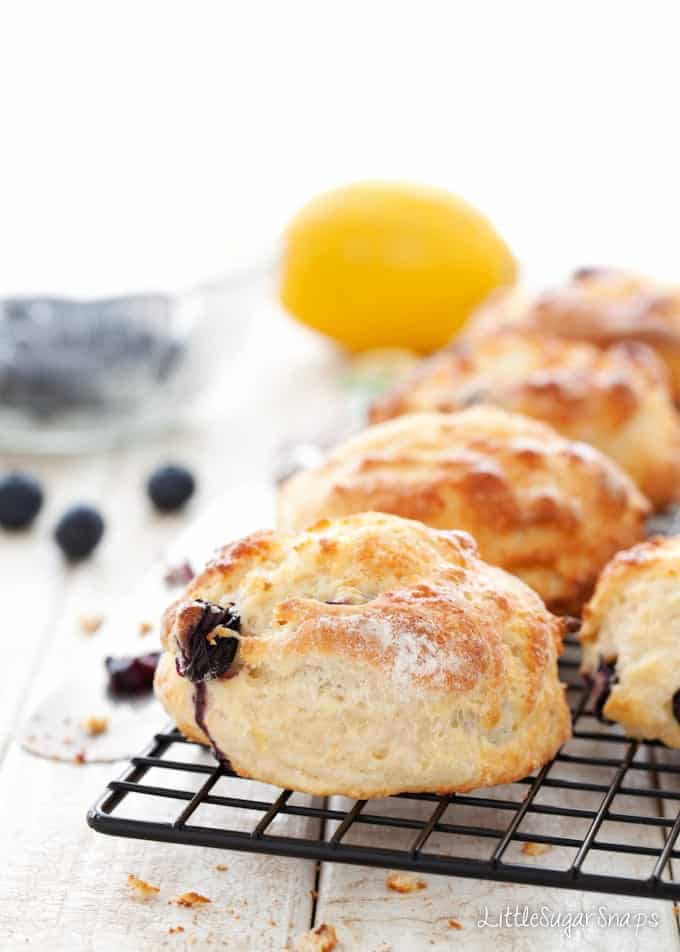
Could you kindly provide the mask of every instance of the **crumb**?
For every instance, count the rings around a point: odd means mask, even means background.
[[[81,765],[86,764],[86,757],[85,752],[81,750],[81,751],[76,752],[73,759],[76,764]]]
[[[522,845],[522,853],[525,855],[535,857],[543,854],[551,850],[552,847],[548,844],[544,844],[528,841]]]
[[[318,900],[319,896],[319,891],[315,889],[311,889],[310,888],[309,893],[312,899],[317,900]]]
[[[152,623],[147,621],[142,621],[139,626],[139,635],[144,636],[152,632],[154,627]]]
[[[294,948],[297,952],[331,952],[336,947],[337,941],[337,936],[334,926],[323,923],[301,936],[295,941]]]
[[[191,908],[212,902],[211,900],[204,896],[194,891],[189,891],[184,893],[175,899],[169,901],[179,906]]]
[[[101,627],[104,621],[104,615],[89,614],[80,616],[79,623],[81,630],[84,634],[91,635],[96,633]]]
[[[461,930],[463,927],[461,923],[457,919],[451,918],[448,922],[449,927],[456,930]]]
[[[103,716],[89,716],[83,723],[83,728],[87,734],[94,737],[99,735],[107,731],[109,722],[108,718]]]
[[[179,925],[174,927],[170,927],[168,930],[168,934],[172,935],[175,934],[182,933],[185,931],[183,926]]]
[[[176,565],[168,567],[164,577],[165,583],[169,586],[178,586],[190,582],[194,577],[194,572],[189,562],[185,561]]]
[[[409,893],[424,889],[428,886],[423,880],[404,873],[394,872],[388,875],[386,881],[386,887],[391,890],[401,893]]]
[[[221,872],[227,871],[229,867],[225,864],[218,864],[215,866],[215,870]]]
[[[134,892],[138,898],[146,900],[154,896],[159,893],[160,889],[144,881],[133,874],[129,874],[127,878],[127,882],[129,886]]]

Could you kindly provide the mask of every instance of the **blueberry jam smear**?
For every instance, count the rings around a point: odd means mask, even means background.
[[[218,627],[226,628],[240,633],[240,616],[233,605],[223,606],[196,598],[194,604],[200,606],[201,613],[196,624],[182,635],[179,655],[176,660],[178,673],[192,681],[197,682],[224,676],[235,659],[238,650],[239,638],[226,636],[216,637],[210,642],[209,635]]]
[[[109,678],[109,689],[113,694],[130,696],[145,693],[152,689],[155,671],[160,657],[160,652],[153,652],[138,656],[114,657],[110,656],[105,659],[105,665]]]

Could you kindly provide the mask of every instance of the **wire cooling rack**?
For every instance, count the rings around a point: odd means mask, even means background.
[[[157,734],[142,755],[133,758],[121,778],[112,782],[86,818],[97,832],[142,839],[448,875],[658,898],[680,899],[680,883],[672,869],[680,854],[674,847],[680,830],[680,763],[660,744],[629,741],[615,725],[602,724],[591,711],[588,694],[578,675],[578,644],[570,639],[560,664],[562,678],[567,682],[573,721],[573,737],[550,764],[520,782],[463,795],[408,794],[381,800],[319,799],[238,778],[200,746],[186,741],[176,729]]]

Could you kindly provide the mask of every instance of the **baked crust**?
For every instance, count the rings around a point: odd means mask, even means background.
[[[673,695],[680,690],[680,537],[663,538],[656,537],[616,555],[602,573],[594,594],[584,611],[584,622],[580,635],[583,653],[582,671],[593,677],[603,662],[614,667],[614,674],[608,699],[603,708],[604,717],[620,723],[630,737],[660,740],[671,747],[680,748],[680,725],[673,714]]]
[[[297,474],[284,484],[279,495],[279,526],[299,529],[321,518],[374,510],[417,519],[435,528],[464,530],[475,536],[482,558],[515,574],[537,591],[552,611],[577,614],[593,588],[598,573],[615,552],[641,539],[649,504],[626,474],[593,447],[563,438],[545,424],[490,406],[477,406],[453,414],[431,413],[410,414],[373,426],[339,446],[320,467]]]
[[[488,403],[547,422],[567,438],[591,443],[626,470],[655,505],[663,506],[677,498],[680,491],[680,418],[673,404],[664,363],[648,345],[631,342],[599,348],[591,344],[542,335],[534,331],[506,331],[472,342],[467,339],[423,362],[406,380],[373,404],[369,413],[371,422],[380,422],[406,413],[432,410],[452,412],[473,404]]]
[[[532,298],[518,290],[497,295],[474,316],[466,333],[474,339],[495,334],[502,329],[532,329],[543,333],[591,342],[601,347],[624,341],[639,341],[654,348],[667,365],[672,392],[676,401],[680,401],[680,289],[661,285],[641,275],[614,268],[581,268],[565,284]]]
[[[204,742],[209,739],[196,721],[196,685],[178,674],[175,660],[197,598],[235,607],[241,620],[238,655],[227,675],[202,682],[202,721],[212,741],[240,775],[319,795],[341,794],[364,798],[410,791],[458,792],[519,779],[549,760],[570,734],[570,718],[556,664],[565,623],[549,614],[536,594],[516,578],[479,560],[473,540],[466,533],[437,531],[415,522],[379,513],[366,513],[332,521],[322,520],[303,533],[260,533],[222,549],[164,616],[162,637],[165,649],[156,674],[156,693],[187,737]]]

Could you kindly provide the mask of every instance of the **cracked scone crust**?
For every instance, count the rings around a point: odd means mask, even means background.
[[[371,427],[337,448],[321,466],[295,475],[282,487],[279,497],[279,525],[284,528],[301,528],[320,518],[372,510],[418,519],[434,528],[467,530],[476,539],[482,558],[517,575],[537,591],[552,611],[577,614],[591,592],[599,572],[616,551],[640,541],[649,504],[624,472],[590,445],[565,439],[543,423],[490,406],[478,406],[451,414],[435,413],[409,414]]]
[[[535,330],[542,333],[591,342],[600,347],[624,341],[638,341],[650,345],[667,364],[673,397],[680,401],[680,289],[664,286],[646,277],[620,269],[608,268],[582,268],[561,286],[532,297],[521,291],[497,294],[473,316],[465,334],[472,339],[493,335],[507,328]]]
[[[410,791],[464,791],[519,779],[549,760],[570,734],[570,718],[556,664],[564,623],[547,612],[537,595],[516,578],[479,560],[472,540],[465,533],[434,531],[419,523],[373,512],[331,521],[322,521],[303,533],[261,532],[222,549],[165,615],[162,634],[165,651],[156,674],[156,693],[183,732],[193,739],[211,742],[241,775],[318,795],[342,794],[364,798]],[[186,643],[187,627],[194,624],[196,598],[234,608],[240,618],[239,651],[225,676],[194,683],[176,673],[177,646]]]
[[[465,340],[423,362],[405,381],[375,402],[370,411],[370,422],[380,422],[409,412],[430,411],[452,412],[473,404],[488,403],[544,421],[568,438],[590,443],[615,460],[658,507],[676,499],[680,486],[680,418],[673,404],[664,363],[647,345],[630,342],[600,349],[591,344],[528,332],[507,331],[473,342]]]
[[[671,747],[680,748],[680,726],[673,712],[673,698],[680,690],[680,537],[664,538],[656,537],[618,554],[604,570],[591,600],[584,610],[584,622],[580,636],[583,654],[582,671],[592,677],[601,679],[603,668],[609,685],[601,684],[599,689],[610,690],[601,712],[606,718],[620,723],[630,737],[660,740]]]

